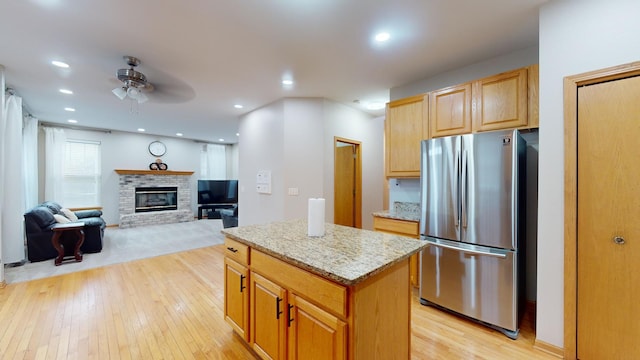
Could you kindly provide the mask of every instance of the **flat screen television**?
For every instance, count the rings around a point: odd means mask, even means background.
[[[238,202],[238,180],[198,180],[198,204],[202,205],[207,204],[234,204]]]

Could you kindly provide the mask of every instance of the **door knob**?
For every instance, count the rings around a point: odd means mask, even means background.
[[[624,238],[619,236],[615,236],[613,239],[614,243],[618,245],[623,245],[625,242]]]

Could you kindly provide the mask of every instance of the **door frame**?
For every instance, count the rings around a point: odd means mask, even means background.
[[[338,142],[347,143],[355,146],[356,157],[355,182],[354,213],[355,219],[354,224],[356,228],[362,228],[362,171],[361,148],[362,142],[345,138],[334,136],[334,208],[334,218],[335,216],[335,202],[336,197],[335,190],[337,158],[335,149]]]
[[[640,61],[570,76],[564,78],[564,213],[564,359],[577,359],[577,244],[577,165],[577,141],[578,115],[577,111],[578,101],[578,87],[640,75]]]

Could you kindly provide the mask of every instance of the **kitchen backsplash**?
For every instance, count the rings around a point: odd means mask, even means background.
[[[420,179],[417,178],[413,179],[389,179],[389,204],[393,204],[397,202],[404,203],[420,203]]]
[[[393,211],[397,213],[400,213],[410,215],[408,214],[413,215],[417,218],[419,218],[420,212],[420,203],[418,202],[394,202],[393,205]]]

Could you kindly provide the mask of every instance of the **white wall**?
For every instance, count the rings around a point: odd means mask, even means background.
[[[284,105],[283,101],[278,101],[258,109],[242,117],[239,124],[239,183],[240,190],[239,195],[239,212],[238,221],[240,226],[282,220],[284,215],[284,185],[283,172],[284,166],[283,162],[284,152]],[[270,170],[272,174],[272,195],[258,194],[256,190],[256,175],[259,170]]]
[[[149,143],[155,140],[160,140],[165,143],[167,150],[166,154],[160,158],[167,164],[169,170],[182,171],[195,171],[191,177],[192,197],[192,207],[194,214],[197,214],[197,181],[200,171],[200,155],[202,144],[192,140],[151,135],[137,133],[92,131],[84,130],[64,129],[68,139],[76,139],[97,141],[101,142],[102,162],[102,180],[101,205],[103,209],[103,217],[108,225],[117,225],[119,221],[119,175],[113,170],[121,169],[148,170],[150,162],[154,162],[156,158],[149,153],[148,148]],[[42,155],[44,139],[41,129],[39,143],[40,143],[39,170],[40,175],[39,184],[40,192],[39,201],[56,199],[43,199],[44,178],[44,156]]]
[[[324,112],[322,99],[284,99],[284,137],[283,176],[284,180],[283,189],[285,206],[283,219],[292,219],[306,217],[308,206],[308,199],[321,197],[329,198],[329,194],[323,190],[323,177],[325,173],[323,166],[323,145],[324,129],[323,118]],[[291,196],[287,195],[288,188],[298,188],[299,196]],[[325,210],[333,208],[325,202]],[[325,217],[326,222],[331,220]]]
[[[415,81],[411,83],[392,88],[390,91],[390,99],[395,100],[463,83],[500,73],[506,71],[519,68],[538,63],[538,46],[529,47],[507,54],[498,55],[493,58],[461,68],[456,69],[427,78]]]
[[[340,137],[361,142],[362,182],[362,229],[373,230],[373,220],[372,213],[382,209],[384,170],[384,149],[383,145],[384,135],[384,117],[374,118],[367,114],[339,103],[325,100],[325,115],[324,156],[325,166],[324,187],[327,207],[331,211],[326,216],[327,221],[332,222],[334,217],[333,211],[334,177],[334,137]]]
[[[640,0],[564,0],[549,2],[541,8],[540,15],[540,147],[538,253],[538,286],[537,338],[553,345],[563,346],[563,276],[563,248],[564,244],[563,231],[563,186],[564,172],[563,155],[564,151],[563,116],[563,77],[640,60],[640,48],[637,44],[640,37],[640,22],[637,18],[640,13]]]
[[[240,166],[239,175],[241,190],[239,201],[239,224],[244,225],[296,218],[306,218],[308,197],[324,197],[326,201],[325,221],[332,222],[333,218],[334,135],[362,142],[363,182],[363,227],[372,229],[371,213],[382,209],[382,154],[383,124],[382,119],[373,119],[370,115],[335,102],[318,98],[289,98],[281,100],[252,112],[243,117],[240,122],[239,161]],[[272,195],[259,194],[255,191],[256,174],[260,170],[272,170]],[[299,196],[288,196],[288,188],[298,188]]]

